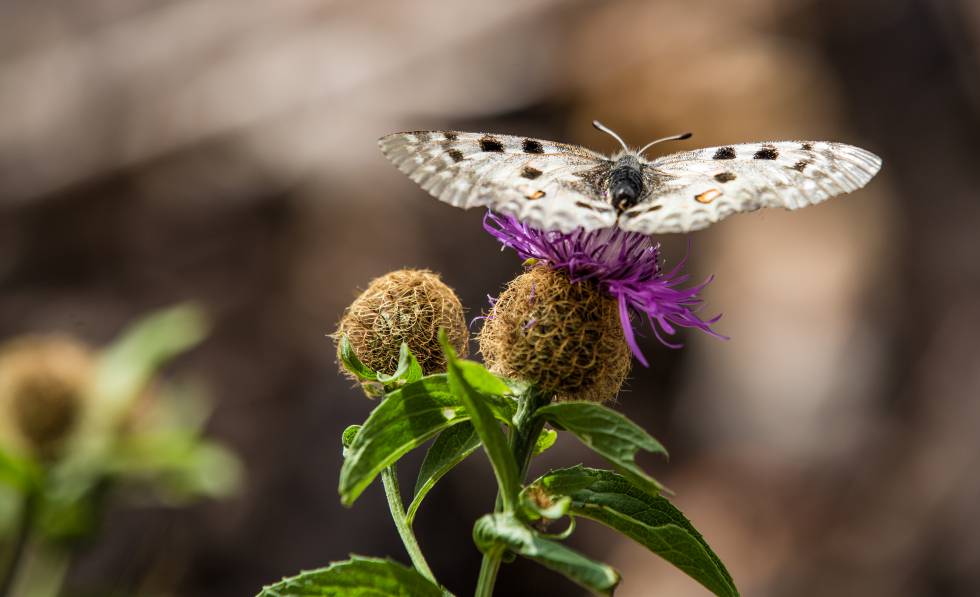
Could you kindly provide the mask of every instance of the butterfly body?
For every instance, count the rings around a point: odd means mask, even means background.
[[[417,131],[390,134],[378,140],[383,153],[402,171],[438,199],[461,208],[487,207],[499,213],[511,215],[539,229],[569,232],[577,228],[591,229],[617,227],[647,234],[696,231],[733,214],[771,206],[796,209],[863,187],[880,168],[880,158],[860,148],[840,143],[809,141],[764,142],[705,148],[647,160],[640,151],[625,149],[609,157],[579,146],[521,136],[453,131]]]
[[[636,205],[644,196],[646,191],[643,179],[643,165],[640,161],[640,156],[630,153],[626,153],[621,157],[619,157],[611,168],[608,178],[606,192],[610,204],[620,213]]]

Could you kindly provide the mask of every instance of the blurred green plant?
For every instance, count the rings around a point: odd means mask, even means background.
[[[203,425],[211,411],[204,391],[195,384],[161,379],[159,372],[169,361],[199,344],[208,335],[208,322],[199,308],[192,305],[181,305],[150,314],[126,328],[112,344],[97,352],[61,337],[32,337],[12,341],[0,350],[0,437],[0,542],[0,597],[51,597],[58,595],[74,549],[95,537],[108,500],[115,497],[150,498],[168,505],[184,505],[203,498],[222,498],[235,494],[243,472],[237,457],[221,444],[203,438]],[[51,409],[71,407],[71,416],[52,415]],[[68,396],[72,399],[52,400],[44,396]],[[76,363],[67,374],[65,362]],[[58,433],[39,433],[56,429]]]

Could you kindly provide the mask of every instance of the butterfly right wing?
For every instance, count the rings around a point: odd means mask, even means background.
[[[644,170],[645,180],[651,192],[644,200],[622,214],[619,223],[622,228],[647,234],[686,232],[702,229],[735,213],[751,211],[765,207],[780,207],[793,210],[819,203],[831,197],[856,190],[866,184],[880,170],[881,158],[867,151],[844,143],[813,141],[780,141],[707,148],[665,156],[652,161]]]
[[[594,182],[600,180],[609,167],[609,162],[603,156],[577,146],[530,138],[504,135],[450,131],[414,131],[387,135],[379,140],[380,149],[397,167],[425,190],[442,201],[461,208],[485,206],[499,213],[513,216],[535,228],[568,232],[580,227],[590,229],[609,227],[616,223],[617,212],[605,201]]]

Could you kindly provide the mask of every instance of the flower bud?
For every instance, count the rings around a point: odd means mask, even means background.
[[[445,329],[450,343],[462,357],[468,353],[468,333],[461,302],[452,289],[442,282],[438,275],[426,270],[405,269],[391,272],[372,281],[364,292],[349,306],[340,322],[336,337],[346,335],[354,352],[362,363],[375,371],[390,375],[397,370],[400,349],[403,342],[407,344],[426,374],[445,371],[446,361],[439,343],[438,334],[440,327]]]
[[[65,440],[73,430],[80,416],[94,373],[95,359],[90,349],[72,338],[61,336],[27,336],[9,342],[0,348],[0,417],[6,424],[4,431],[12,435],[15,441],[43,458],[51,459],[57,456]]]
[[[622,385],[630,368],[631,354],[621,326],[617,301],[588,279],[572,283],[566,271],[539,265],[512,280],[496,301],[479,336],[480,350],[489,369],[498,374],[530,382],[541,390],[554,394],[557,400],[587,400],[601,402],[613,399]]]

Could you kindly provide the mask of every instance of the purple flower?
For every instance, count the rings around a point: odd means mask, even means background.
[[[711,325],[720,319],[720,315],[706,321],[694,314],[703,301],[698,295],[712,278],[690,288],[677,288],[689,280],[689,275],[681,273],[686,257],[667,273],[661,270],[659,244],[646,235],[624,231],[616,227],[587,231],[579,229],[569,233],[536,230],[511,217],[488,212],[484,219],[484,229],[505,245],[513,249],[523,258],[545,261],[554,268],[567,270],[573,283],[585,280],[595,280],[602,289],[618,300],[620,320],[626,340],[632,352],[644,366],[649,366],[637,345],[630,319],[630,311],[646,316],[655,335],[666,346],[678,349],[680,345],[667,342],[661,334],[674,335],[677,326],[696,328],[719,338],[725,338],[711,329]]]

